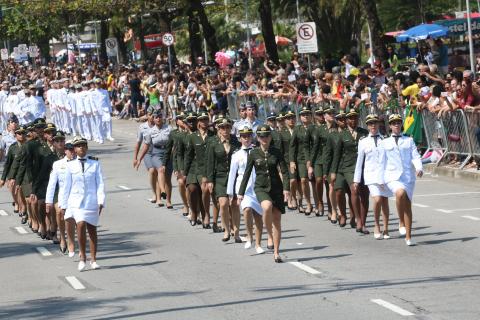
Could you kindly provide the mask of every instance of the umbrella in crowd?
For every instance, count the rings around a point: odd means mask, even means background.
[[[449,31],[447,27],[436,24],[422,24],[417,26],[416,26],[409,29],[404,32],[396,37],[397,42],[403,42],[412,40],[415,41],[424,40],[428,38],[437,38],[447,36],[448,32]]]

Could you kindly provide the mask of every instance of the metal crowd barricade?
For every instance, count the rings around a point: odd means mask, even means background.
[[[471,145],[472,155],[480,158],[480,112],[466,112],[465,114],[467,125],[467,129]],[[480,162],[479,158],[475,160]]]
[[[423,127],[425,135],[427,142],[427,152],[435,150],[441,150],[445,152],[447,148],[447,140],[445,130],[442,121],[438,118],[436,114],[432,113],[426,109],[422,110],[422,115]]]
[[[468,163],[472,156],[472,151],[467,121],[463,110],[457,110],[453,112],[446,113],[441,119],[446,135],[446,151],[438,163],[438,165],[446,158],[451,155],[466,157],[461,161],[460,170]]]

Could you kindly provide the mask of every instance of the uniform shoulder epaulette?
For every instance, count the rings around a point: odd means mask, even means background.
[[[362,136],[362,138],[361,136],[359,140],[361,140],[369,136]]]
[[[89,156],[86,158],[97,161],[99,160],[97,157]]]

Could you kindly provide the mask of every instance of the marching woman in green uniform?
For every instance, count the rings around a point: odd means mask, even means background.
[[[280,135],[282,142],[282,152],[285,156],[285,161],[289,161],[289,154],[290,142],[295,126],[296,116],[294,112],[288,109],[283,116],[284,122],[285,124],[283,130],[280,131]],[[288,203],[288,209],[293,210],[297,210],[298,204],[296,197],[297,187],[297,173],[293,174],[288,171],[286,175],[282,175],[282,178],[289,180],[290,190],[290,195],[287,201]]]
[[[334,153],[332,172],[336,172],[335,186],[335,190],[350,191],[351,206],[353,210],[354,216],[351,213],[350,222],[352,229],[356,225],[357,232],[365,234],[369,234],[364,225],[366,217],[366,211],[360,209],[360,201],[362,198],[362,208],[364,205],[364,191],[357,192],[353,180],[358,152],[358,141],[362,138],[368,135],[368,130],[358,127],[358,114],[355,109],[351,109],[346,115],[347,121],[347,127],[339,133],[339,138]],[[339,223],[342,228],[346,225],[346,216],[344,203],[339,203],[339,207],[341,212],[341,217]],[[367,211],[368,209],[368,192],[367,194]]]
[[[303,213],[306,215],[310,215],[313,210],[310,197],[310,188],[307,169],[307,160],[309,157],[308,143],[307,138],[311,123],[311,109],[307,106],[303,106],[300,112],[300,116],[301,124],[296,126],[291,137],[289,151],[289,161],[290,173],[296,174],[300,181],[300,187],[299,189],[301,197],[305,198],[308,207],[303,211],[302,202],[299,203],[299,213]]]
[[[8,150],[4,167],[2,175],[0,182],[0,188],[6,184],[10,186],[10,180],[14,178],[15,174],[13,166],[22,146],[25,142],[25,136],[26,130],[25,126],[20,126],[15,130],[15,134],[16,142],[11,145]],[[13,194],[19,205],[19,210],[21,218],[22,216],[21,223],[24,224],[28,222],[31,228],[31,222],[27,214],[27,205],[21,189],[17,194]]]
[[[228,118],[223,118],[217,124],[218,136],[212,139],[208,149],[207,162],[207,176],[208,186],[210,193],[214,194],[218,203],[224,231],[224,237],[222,241],[226,242],[230,240],[230,236],[232,229],[236,243],[242,243],[239,233],[240,223],[240,215],[239,206],[235,198],[230,202],[227,190],[228,179],[232,155],[236,149],[240,148],[240,144],[234,135],[231,135],[232,123]]]
[[[271,128],[272,142],[273,146],[280,150],[283,154],[283,148],[282,141],[277,124],[277,120],[278,116],[274,113],[273,112],[266,116],[266,122],[270,127]]]
[[[328,211],[331,212],[331,206],[328,194],[328,184],[325,179],[325,175],[323,171],[323,167],[325,155],[325,147],[327,140],[327,130],[323,114],[323,109],[321,106],[315,110],[316,124],[309,127],[307,134],[307,146],[308,150],[312,150],[308,153],[310,158],[307,161],[307,169],[310,177],[314,177],[315,181],[316,198],[316,216],[324,216],[324,206],[323,195],[324,185],[325,185],[327,201]],[[317,121],[321,114],[322,121]]]
[[[288,170],[286,162],[282,153],[276,148],[271,145],[271,128],[267,125],[261,125],[256,132],[260,146],[251,151],[248,157],[247,164],[240,188],[238,194],[238,203],[240,204],[243,199],[253,167],[255,169],[256,177],[254,189],[257,198],[260,203],[263,210],[263,217],[268,236],[268,241],[267,248],[272,249],[272,241],[273,239],[274,261],[277,263],[283,262],[279,254],[279,249],[281,237],[281,213],[285,211],[284,201],[289,198],[289,184],[288,179],[283,179],[283,192],[279,187],[282,183],[278,169],[279,167],[284,178],[288,176]]]
[[[186,177],[181,174],[184,170],[184,158],[186,143],[186,139],[187,135],[190,131],[189,127],[184,123],[186,115],[183,111],[181,113],[176,115],[176,121],[177,129],[175,129],[171,132],[168,144],[167,145],[167,155],[166,162],[168,163],[172,160],[173,172],[177,179],[178,187],[179,192],[184,206],[183,209],[183,216],[187,216],[189,212],[189,206],[186,191]]]
[[[209,212],[210,200],[210,193],[208,189],[206,176],[207,152],[208,146],[214,135],[213,131],[208,130],[209,120],[209,114],[205,111],[201,111],[198,117],[191,113],[187,116],[187,120],[196,117],[196,130],[191,132],[188,136],[185,155],[184,174],[187,178],[187,188],[189,195],[190,207],[192,211],[190,222],[191,225],[202,224],[204,229],[210,229],[210,216]],[[200,221],[198,216],[201,211],[203,221]],[[216,221],[214,216],[214,227],[217,228]]]

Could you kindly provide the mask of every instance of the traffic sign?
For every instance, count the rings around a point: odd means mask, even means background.
[[[27,55],[28,53],[28,48],[26,44],[19,44],[18,46],[18,50],[19,54],[23,56],[23,55]]]
[[[107,56],[113,57],[117,56],[118,52],[118,46],[117,39],[115,38],[107,38],[106,41],[106,46]]]
[[[38,57],[39,53],[39,50],[37,46],[31,46],[28,48],[28,52],[31,58],[32,57],[34,58]]]
[[[296,23],[297,47],[299,53],[318,53],[318,48],[316,30],[315,22],[306,22],[302,23]]]
[[[0,52],[1,60],[8,60],[9,58],[9,56],[8,49],[4,48],[5,49],[0,49]]]
[[[169,33],[165,33],[162,37],[162,41],[165,46],[170,46],[174,44],[174,39],[175,41],[173,34]]]

